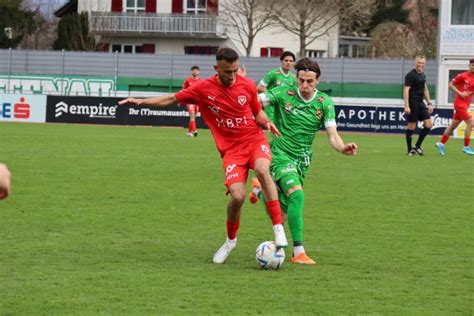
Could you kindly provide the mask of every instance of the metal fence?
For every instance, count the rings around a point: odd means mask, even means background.
[[[0,73],[7,81],[3,88],[3,92],[14,92],[13,88],[8,79],[16,75],[53,75],[60,79],[70,75],[91,76],[105,76],[113,79],[116,84],[118,77],[173,79],[183,79],[189,76],[191,65],[199,65],[201,69],[201,77],[208,77],[215,73],[213,67],[215,60],[215,56],[156,54],[135,54],[92,52],[40,51],[0,49]],[[333,58],[322,58],[317,60],[322,70],[321,82],[347,84],[351,83],[374,84],[395,84],[400,85],[400,92],[403,83],[405,74],[414,67],[414,60],[399,59],[391,60]],[[247,67],[247,76],[259,81],[269,69],[279,66],[280,62],[278,58],[253,58],[241,57],[241,63]],[[437,76],[437,65],[435,60],[428,60],[425,70],[429,84],[435,84]],[[2,88],[0,83],[0,92]]]

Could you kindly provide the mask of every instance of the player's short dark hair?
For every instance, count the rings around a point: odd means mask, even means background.
[[[191,70],[198,69],[196,70],[200,70],[199,66],[195,65],[194,64],[191,68]]]
[[[471,58],[469,61],[470,64],[474,64],[474,58]]]
[[[321,71],[318,63],[306,57],[304,57],[297,61],[295,65],[295,69],[298,76],[299,71],[303,70],[304,71],[312,71],[316,73],[316,78],[319,78],[321,74]]]
[[[285,60],[285,57],[290,56],[294,59],[292,60],[295,61],[296,59],[295,55],[290,51],[286,51],[282,53],[280,57],[280,59],[282,62],[284,58]]]
[[[239,57],[236,51],[230,48],[225,47],[218,50],[216,56],[216,61],[219,61],[224,60],[230,63],[232,63],[239,59]]]

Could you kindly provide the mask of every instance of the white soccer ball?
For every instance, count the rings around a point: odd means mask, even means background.
[[[277,249],[274,241],[265,241],[258,246],[256,250],[256,260],[258,264],[261,268],[268,269],[279,269],[283,263],[285,259],[285,253],[283,248]]]

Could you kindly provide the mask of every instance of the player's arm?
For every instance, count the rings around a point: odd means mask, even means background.
[[[122,105],[129,103],[141,106],[150,106],[163,107],[175,104],[179,103],[178,102],[178,101],[175,94],[170,94],[166,95],[144,99],[133,98],[131,97],[122,100],[117,104]]]
[[[2,199],[7,198],[11,191],[11,174],[6,165],[1,163],[0,164],[0,199]]]
[[[404,111],[406,114],[410,114],[411,111],[409,105],[409,92],[411,87],[406,85],[404,85],[403,90],[403,95],[404,107]]]
[[[449,84],[449,88],[462,98],[468,97],[472,92],[465,91],[461,92],[457,87],[457,84],[454,82],[454,78]]]
[[[431,113],[433,112],[433,108],[432,103],[430,99],[430,95],[428,87],[428,86],[425,82],[424,95],[425,99],[427,102],[429,113]]]
[[[356,155],[357,151],[357,146],[355,143],[351,143],[345,144],[339,134],[338,134],[336,126],[327,126],[326,129],[329,143],[333,149],[343,154],[348,155]]]
[[[260,110],[255,117],[255,119],[258,125],[265,129],[269,130],[271,133],[277,137],[281,136],[280,135],[280,133],[276,126],[271,122],[266,114],[263,110]]]
[[[261,93],[265,93],[267,91],[267,87],[262,84],[262,80],[257,86],[257,90],[259,94]]]

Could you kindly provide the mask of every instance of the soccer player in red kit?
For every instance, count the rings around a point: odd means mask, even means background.
[[[449,86],[456,94],[454,102],[454,112],[452,122],[445,130],[441,139],[441,141],[436,143],[437,146],[441,155],[444,156],[445,152],[445,145],[453,131],[463,120],[466,124],[466,127],[464,137],[464,145],[463,152],[469,155],[474,155],[474,151],[470,147],[470,138],[474,120],[470,111],[470,105],[474,91],[474,58],[469,60],[469,70],[459,74],[450,82]]]
[[[199,112],[199,108],[198,104],[195,104],[189,103],[187,105],[186,103],[187,110],[190,118],[189,123],[187,136],[189,137],[193,137],[197,136],[196,118],[196,114]],[[183,89],[184,89],[188,88],[194,84],[198,83],[201,79],[199,75],[200,68],[196,65],[195,65],[191,67],[191,76],[186,79],[183,84]]]
[[[231,48],[222,48],[217,53],[214,68],[217,74],[177,93],[146,99],[128,98],[119,102],[119,104],[133,103],[138,105],[157,106],[166,106],[180,102],[199,104],[201,113],[213,136],[218,150],[223,160],[223,167],[225,175],[225,184],[230,195],[230,200],[227,206],[227,238],[225,242],[214,255],[213,262],[219,264],[224,262],[236,245],[242,206],[245,200],[248,170],[253,169],[262,186],[264,200],[272,222],[276,245],[280,248],[288,246],[282,223],[280,206],[276,187],[269,171],[271,160],[271,151],[265,135],[261,127],[269,129],[277,137],[279,133],[274,124],[269,121],[258,100],[256,86],[253,81],[242,76],[238,75],[239,67],[239,55]]]

